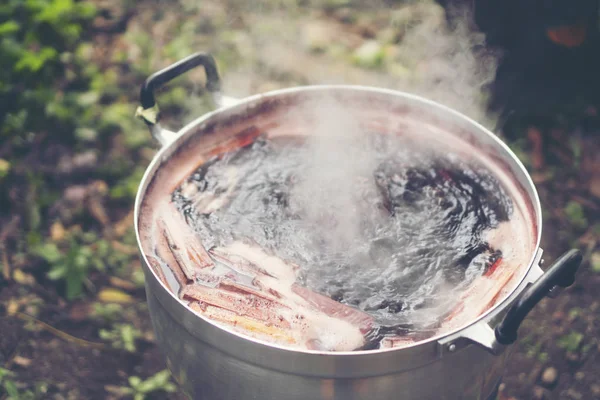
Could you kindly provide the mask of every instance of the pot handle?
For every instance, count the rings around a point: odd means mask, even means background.
[[[579,250],[573,249],[564,254],[552,264],[546,272],[534,283],[528,288],[524,292],[511,307],[503,319],[495,328],[495,335],[497,342],[503,345],[509,345],[513,343],[517,340],[517,331],[523,321],[530,311],[547,295],[557,286],[564,288],[571,286],[574,282],[576,273],[582,261],[582,255]]]
[[[136,111],[136,116],[142,119],[148,126],[153,136],[161,145],[165,145],[173,140],[176,134],[161,127],[159,121],[160,117],[158,105],[155,100],[154,91],[161,86],[184,73],[196,67],[201,66],[204,68],[206,75],[206,88],[211,94],[217,106],[221,106],[223,97],[220,93],[220,78],[214,58],[209,53],[198,52],[187,57],[155,73],[146,79],[140,90],[140,98],[141,104]]]
[[[531,310],[546,296],[551,296],[557,292],[553,289],[560,287],[568,287],[574,282],[576,273],[582,261],[581,251],[571,250],[563,255],[552,264],[545,273],[538,265],[542,255],[539,248],[534,264],[525,279],[526,287],[516,298],[500,323],[496,325],[495,329],[490,326],[490,322],[496,314],[492,314],[488,319],[472,325],[457,333],[438,340],[440,356],[457,351],[460,348],[473,344],[477,345],[494,355],[500,355],[506,347],[516,341],[518,328]]]

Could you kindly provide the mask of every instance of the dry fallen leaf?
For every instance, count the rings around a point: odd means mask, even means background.
[[[66,233],[65,229],[63,225],[60,221],[55,221],[52,225],[50,229],[50,233],[51,239],[54,242],[59,242],[63,240],[66,234]]]
[[[110,225],[110,220],[101,199],[93,196],[91,196],[88,201],[88,209],[90,213],[98,222],[104,226]]]
[[[125,290],[134,290],[138,287],[135,284],[129,281],[116,277],[111,277],[110,276],[109,281],[111,285]]]
[[[98,193],[102,195],[105,195],[107,192],[108,194],[108,186],[106,182],[102,181],[98,180],[100,181],[94,181],[90,186]]]
[[[35,279],[31,274],[25,273],[20,269],[15,269],[13,272],[13,280],[22,285],[28,285],[30,286],[35,284]]]
[[[101,302],[110,303],[128,304],[133,302],[133,297],[126,293],[118,289],[112,288],[103,288],[98,294],[98,298]]]
[[[6,311],[7,315],[11,316],[17,314],[15,313],[19,310],[19,306],[18,302],[12,299],[10,299],[6,307]]]
[[[16,355],[13,359],[12,362],[22,367],[27,367],[31,364],[32,360],[27,358]]]

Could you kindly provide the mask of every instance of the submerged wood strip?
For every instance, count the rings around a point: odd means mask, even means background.
[[[224,278],[219,282],[218,288],[224,290],[245,295],[250,295],[262,298],[269,301],[277,302],[277,298],[267,293],[261,291],[260,288],[257,290],[249,287],[245,285],[239,284],[228,278]]]
[[[384,349],[389,348],[393,348],[406,346],[415,343],[415,340],[409,337],[405,336],[398,336],[396,337],[385,337],[381,340],[380,344],[380,348]]]
[[[372,328],[374,320],[371,316],[357,309],[347,306],[328,297],[317,293],[299,285],[295,284],[292,287],[293,292],[301,297],[317,310],[325,314],[330,317],[340,319],[358,327],[363,335],[367,334]]]
[[[267,270],[244,258],[234,254],[230,253],[223,249],[215,248],[208,250],[215,260],[224,264],[237,272],[250,275],[254,277],[258,275],[263,275],[273,277]]]
[[[174,289],[169,283],[167,279],[163,270],[162,266],[156,257],[148,255],[147,258],[150,265],[153,270],[157,275],[161,282],[166,286],[168,290],[173,291],[174,291]]]
[[[185,281],[195,281],[199,272],[205,268],[214,267],[214,263],[197,236],[185,221],[172,204],[167,204],[161,211],[157,224],[160,232],[157,239],[160,243],[161,251],[160,257],[170,266],[177,264],[182,273],[185,275]],[[179,272],[172,267],[177,277],[181,278]],[[171,261],[167,261],[164,257],[171,259]]]
[[[258,320],[244,316],[241,316],[233,312],[221,308],[204,305],[198,302],[193,302],[189,304],[193,310],[213,321],[227,325],[237,330],[256,338],[288,344],[297,344],[297,341],[290,330],[272,325],[267,324],[263,321]]]
[[[157,223],[159,228],[159,232],[155,239],[156,241],[156,253],[159,258],[167,265],[172,272],[176,280],[180,286],[184,286],[192,282],[190,281],[184,273],[181,267],[174,256],[172,252],[167,239],[162,228],[164,225],[160,219]]]
[[[182,290],[182,299],[190,301],[197,301],[211,306],[230,311],[238,315],[252,318],[270,324],[281,327],[291,328],[290,323],[283,318],[277,311],[289,310],[289,307],[277,302],[273,299],[224,290],[219,288],[211,288],[201,285],[189,285]]]
[[[242,130],[237,133],[232,137],[211,149],[209,154],[213,156],[218,155],[245,147],[253,143],[264,131],[253,125],[246,128]]]

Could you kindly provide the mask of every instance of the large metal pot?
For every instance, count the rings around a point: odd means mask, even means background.
[[[491,399],[495,395],[511,345],[516,340],[518,327],[529,311],[556,286],[566,287],[573,283],[576,270],[581,262],[581,254],[575,249],[562,256],[545,272],[540,268],[542,251],[539,247],[542,220],[540,203],[534,186],[524,167],[504,143],[478,123],[440,104],[402,92],[360,86],[308,86],[275,91],[230,102],[219,93],[219,78],[213,57],[199,52],[151,76],[143,86],[138,114],[149,126],[153,135],[162,146],[143,177],[135,203],[135,226],[145,271],[147,300],[157,340],[166,355],[169,367],[181,387],[191,398],[211,400],[344,400],[375,399],[452,400]],[[232,140],[251,128],[283,134],[287,131],[300,131],[303,127],[286,122],[285,113],[298,102],[322,94],[332,95],[349,107],[362,122],[374,125],[395,126],[409,123],[453,134],[457,141],[468,141],[487,156],[518,188],[530,213],[531,221],[530,237],[514,240],[530,240],[532,244],[527,263],[519,269],[514,287],[488,311],[476,319],[443,336],[434,337],[405,348],[341,353],[291,350],[255,340],[222,328],[198,315],[168,290],[146,255],[147,238],[152,230],[152,201],[170,194],[176,185],[222,144]],[[207,76],[207,89],[212,92],[220,108],[197,119],[175,133],[163,129],[158,122],[158,112],[153,93],[155,88],[196,66],[203,66]]]

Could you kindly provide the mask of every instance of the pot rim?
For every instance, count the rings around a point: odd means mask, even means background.
[[[318,84],[285,88],[248,96],[238,100],[233,104],[220,107],[205,114],[188,123],[176,132],[173,140],[161,147],[147,167],[138,186],[134,208],[134,226],[138,248],[146,268],[151,271],[155,283],[174,300],[195,318],[211,325],[219,330],[226,332],[245,342],[279,351],[318,356],[338,356],[342,357],[355,356],[370,356],[378,354],[397,352],[435,343],[441,339],[455,335],[477,324],[487,320],[509,305],[518,291],[524,289],[524,284],[529,272],[535,264],[540,247],[542,227],[542,211],[538,193],[530,175],[520,160],[508,146],[493,133],[475,120],[445,105],[411,93],[373,86],[338,84]],[[325,351],[297,349],[250,337],[227,328],[195,312],[167,288],[150,265],[142,246],[139,230],[139,220],[142,202],[145,197],[150,182],[163,163],[170,158],[170,154],[182,144],[192,132],[204,123],[227,112],[234,112],[251,104],[262,100],[301,92],[324,91],[336,91],[334,90],[361,92],[397,97],[435,109],[459,120],[485,135],[504,151],[521,173],[528,187],[525,188],[532,204],[536,227],[535,242],[526,268],[522,268],[521,275],[514,283],[514,289],[508,292],[492,307],[467,324],[435,336],[402,347],[368,350],[346,351]],[[156,298],[162,303],[161,298]]]

